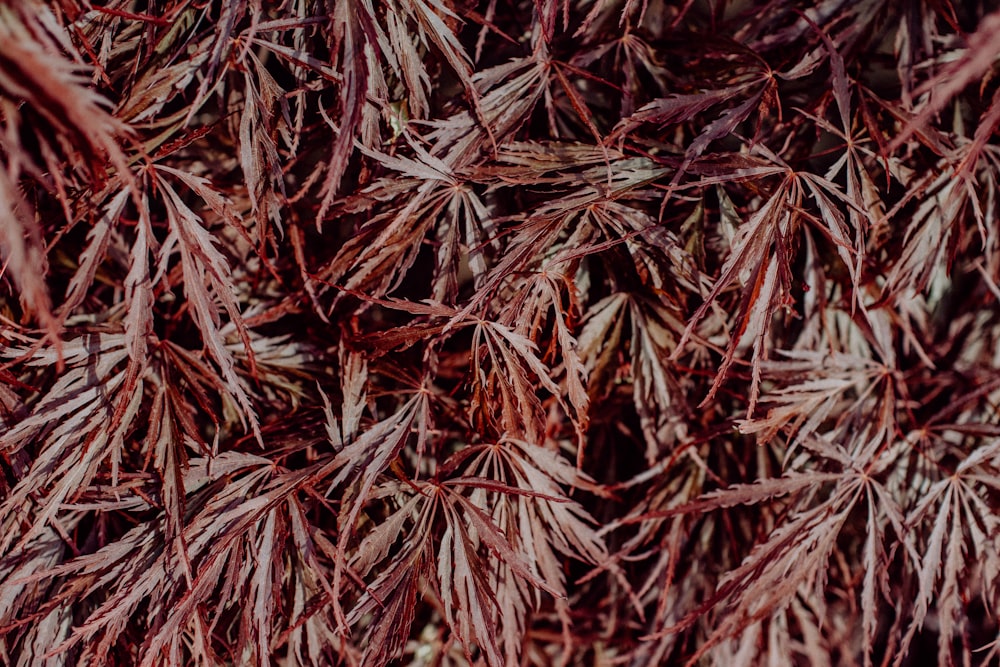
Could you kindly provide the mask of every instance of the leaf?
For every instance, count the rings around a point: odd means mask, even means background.
[[[181,199],[177,193],[164,178],[158,177],[156,182],[165,195],[165,202],[171,233],[164,245],[169,248],[175,242],[180,250],[186,295],[191,304],[191,314],[202,333],[203,340],[212,357],[219,366],[227,389],[242,410],[241,421],[248,425],[258,439],[262,438],[256,415],[244,381],[236,375],[234,361],[220,332],[221,322],[214,300],[218,299],[243,340],[253,370],[253,354],[247,331],[243,322],[228,262],[215,246],[213,238],[202,225],[202,221]],[[161,265],[165,260],[161,253]]]

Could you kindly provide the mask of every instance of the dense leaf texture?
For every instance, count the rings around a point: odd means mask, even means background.
[[[996,665],[1000,649],[1000,150],[994,142],[1000,125],[1000,10],[995,2],[554,0],[0,0],[0,663],[12,665],[632,665]]]

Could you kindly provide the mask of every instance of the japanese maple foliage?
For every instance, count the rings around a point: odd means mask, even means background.
[[[968,665],[1000,662],[1000,151],[994,139],[1000,124],[1000,9],[995,2],[660,0],[0,0],[0,663],[7,665],[483,665]]]

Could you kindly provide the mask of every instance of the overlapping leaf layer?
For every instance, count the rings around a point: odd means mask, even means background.
[[[0,663],[12,665],[560,665],[904,665],[997,664],[1000,591],[1000,149],[993,138],[1000,125],[1000,12],[994,2],[660,0],[0,0]]]

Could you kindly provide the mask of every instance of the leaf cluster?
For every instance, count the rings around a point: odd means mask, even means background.
[[[1000,86],[1000,10],[991,2],[556,0],[0,0],[0,663],[14,665],[666,665],[836,665],[995,664],[1000,658],[1000,316]]]

